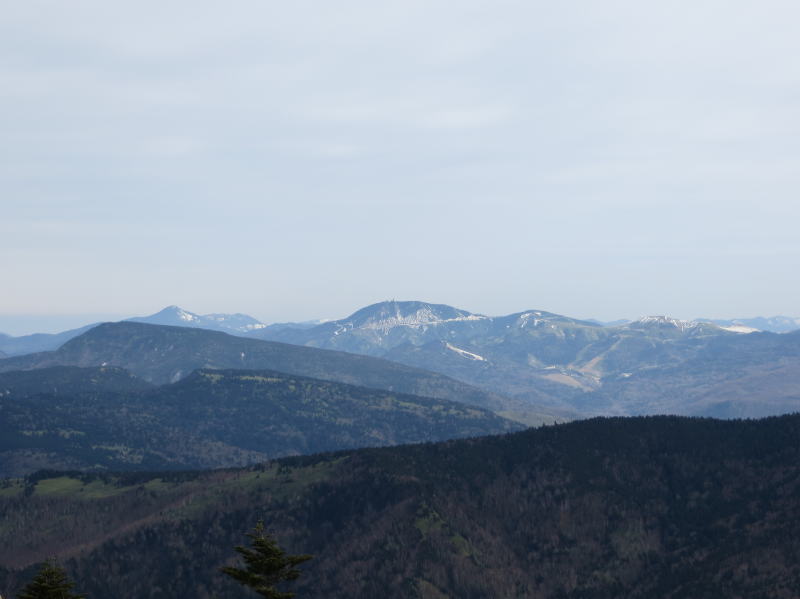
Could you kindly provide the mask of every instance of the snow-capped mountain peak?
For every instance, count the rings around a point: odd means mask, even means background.
[[[148,322],[154,324],[162,324],[184,326],[199,323],[201,316],[183,309],[176,305],[171,305],[150,316],[133,318],[129,320],[135,321]]]

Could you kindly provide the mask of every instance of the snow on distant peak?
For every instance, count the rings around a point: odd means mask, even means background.
[[[759,332],[759,329],[754,328],[742,325],[732,325],[728,326],[721,326],[720,328],[727,331],[732,332],[743,334],[748,334],[756,332]]]
[[[426,306],[418,309],[408,314],[404,315],[398,310],[395,314],[374,319],[367,321],[359,328],[375,330],[380,330],[385,334],[391,329],[399,326],[412,327],[417,327],[462,321],[474,321],[486,319],[488,317],[471,314],[466,314],[450,318],[443,318],[438,316],[430,307]]]
[[[199,321],[199,317],[195,314],[185,310],[176,305],[172,305],[165,308],[159,312],[148,317],[139,317],[145,319],[174,318],[186,322],[195,322]]]
[[[670,325],[675,327],[682,331],[693,329],[701,325],[696,321],[692,321],[682,320],[662,315],[657,316],[649,316],[643,317],[636,321],[634,324]]]
[[[189,322],[195,322],[199,320],[198,316],[186,311],[181,309],[176,310],[176,315],[182,320]]]
[[[187,311],[175,305],[171,305],[157,313],[149,316],[131,318],[130,321],[173,326],[184,326],[196,328],[203,328],[228,332],[236,332],[241,333],[259,329],[267,326],[250,316],[238,313],[232,314],[216,313],[201,315]]]
[[[446,348],[452,351],[465,358],[475,361],[486,361],[486,358],[474,353],[464,350],[446,342],[445,344]]]
[[[525,327],[528,323],[532,321],[533,326],[537,326],[541,323],[545,322],[540,311],[532,311],[520,314],[518,318],[520,328]]]

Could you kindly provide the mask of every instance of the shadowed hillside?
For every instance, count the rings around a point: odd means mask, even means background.
[[[27,474],[39,468],[143,470],[242,466],[276,457],[352,448],[438,440],[519,430],[522,426],[475,406],[265,371],[201,370],[174,384],[153,388],[117,368],[54,368],[0,374],[0,476]]]
[[[176,475],[65,475],[45,472],[21,482],[8,482],[1,494],[0,563],[5,566],[5,589],[21,584],[33,563],[56,551],[65,560],[69,571],[94,599],[155,597],[244,598],[243,592],[222,579],[217,570],[259,517],[289,551],[316,555],[297,585],[298,597],[401,598],[481,597],[582,598],[796,598],[800,592],[800,415],[758,421],[722,421],[668,417],[591,420],[496,437],[288,459],[244,470]]]

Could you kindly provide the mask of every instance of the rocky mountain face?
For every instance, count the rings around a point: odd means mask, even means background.
[[[72,474],[42,472],[21,481],[7,481],[0,491],[0,593],[10,597],[31,577],[35,562],[56,554],[82,590],[94,599],[182,597],[245,598],[249,593],[218,573],[258,519],[262,519],[286,551],[314,555],[292,590],[300,597],[370,597],[436,599],[444,597],[531,597],[547,599],[753,598],[794,599],[800,595],[800,529],[796,503],[800,492],[800,415],[753,421],[725,421],[664,417],[589,420],[495,437],[291,458],[242,470],[186,473]]]

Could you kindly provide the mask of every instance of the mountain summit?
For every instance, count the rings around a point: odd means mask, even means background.
[[[486,320],[488,317],[475,314],[443,304],[434,304],[418,301],[398,301],[393,300],[374,304],[361,309],[344,319],[330,323],[346,329],[369,329],[381,331],[385,333],[398,326],[415,327],[430,325],[435,325],[447,322]]]
[[[171,305],[154,314],[148,316],[131,318],[127,321],[159,325],[193,327],[221,331],[233,334],[242,334],[263,328],[267,326],[251,316],[239,313],[233,314],[221,314],[217,313],[200,315],[185,310],[176,305]]]
[[[656,315],[652,316],[647,316],[640,318],[634,322],[623,325],[628,328],[637,329],[649,328],[652,329],[676,329],[682,333],[693,332],[697,330],[701,331],[705,328],[717,328],[713,325],[691,320],[683,320],[663,315]]]

